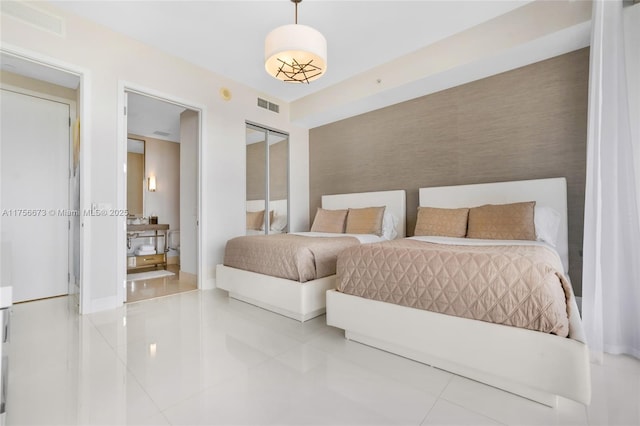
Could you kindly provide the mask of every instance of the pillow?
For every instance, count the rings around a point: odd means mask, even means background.
[[[389,212],[385,210],[383,217],[382,230],[382,237],[387,240],[394,240],[397,236],[397,232],[396,227],[398,223],[398,218],[394,215]]]
[[[280,232],[284,230],[287,225],[287,216],[283,214],[284,215],[276,215],[271,223],[271,230]]]
[[[351,234],[374,234],[380,236],[382,235],[382,228],[385,206],[373,207],[352,209],[348,209],[348,212],[345,232]]]
[[[469,209],[467,208],[450,209],[427,207],[419,207],[417,217],[414,235],[419,236],[435,236],[456,237],[460,238],[465,237],[467,230],[467,224]]]
[[[273,210],[270,210],[269,215],[269,224],[273,223],[274,218],[275,214]],[[261,228],[259,229],[264,231],[265,224],[264,223],[264,219]]]
[[[536,204],[534,211],[534,221],[536,236],[537,240],[544,242],[554,247],[556,246],[557,240],[561,219],[561,214],[553,208],[544,206],[537,206]]]
[[[342,210],[331,210],[318,208],[310,231],[313,232],[344,233],[345,221],[348,212],[346,209]]]
[[[467,238],[491,239],[514,240],[536,240],[534,221],[534,213],[535,201],[498,205],[487,205],[471,208],[469,212]]]
[[[264,223],[264,210],[253,212],[246,211],[246,228],[253,230],[259,230],[263,229]]]

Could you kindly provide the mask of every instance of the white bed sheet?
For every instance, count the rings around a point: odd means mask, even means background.
[[[360,243],[370,243],[386,241],[386,239],[382,237],[378,236],[374,234],[358,234],[336,233],[314,232],[293,232],[290,234],[309,237],[353,237],[358,239]]]

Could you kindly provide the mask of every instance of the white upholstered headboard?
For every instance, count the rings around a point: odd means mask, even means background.
[[[364,208],[367,207],[386,206],[386,210],[393,214],[399,220],[396,226],[397,238],[404,238],[406,235],[406,194],[404,190],[387,191],[356,193],[347,194],[327,195],[322,196],[322,208],[329,209]]]
[[[562,260],[565,271],[568,271],[568,227],[567,204],[567,193],[566,178],[556,178],[477,184],[440,187],[420,188],[419,193],[419,205],[429,207],[452,208],[473,207],[488,204],[503,204],[530,201],[536,201],[536,205],[552,207],[560,213],[561,221],[558,233],[557,250]]]

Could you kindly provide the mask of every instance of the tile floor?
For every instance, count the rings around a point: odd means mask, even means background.
[[[179,265],[171,264],[166,267],[167,270],[174,273],[174,275],[164,277],[132,281],[127,281],[127,303],[135,302],[182,292],[196,290],[197,288],[197,276],[180,271]]]
[[[13,307],[10,352],[8,425],[38,424],[167,425],[257,424],[424,425],[495,425],[506,424],[571,425],[640,425],[640,361],[629,357],[607,356],[604,366],[593,365],[594,400],[588,408],[563,398],[555,410],[476,382],[344,339],[342,331],[326,326],[324,315],[303,324],[229,298],[221,290],[191,292],[130,304],[119,309],[83,316],[76,315],[65,297],[17,305]]]

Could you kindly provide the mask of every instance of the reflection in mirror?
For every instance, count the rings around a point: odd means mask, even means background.
[[[270,212],[269,219],[270,220],[269,233],[278,233],[287,232],[288,228],[288,136],[271,132],[269,135],[269,204],[268,211]]]
[[[258,234],[264,234],[264,217],[266,193],[266,137],[265,132],[248,127],[246,129],[246,182],[247,186],[246,190],[247,204],[246,208],[247,212],[246,223],[247,235]]]
[[[246,231],[247,235],[280,233],[288,231],[288,135],[256,126],[251,124],[247,124],[246,133],[247,196],[246,205],[247,216]]]
[[[127,143],[127,207],[129,216],[142,217],[144,203],[143,199],[144,189],[144,155],[145,143],[141,140],[128,138]]]

